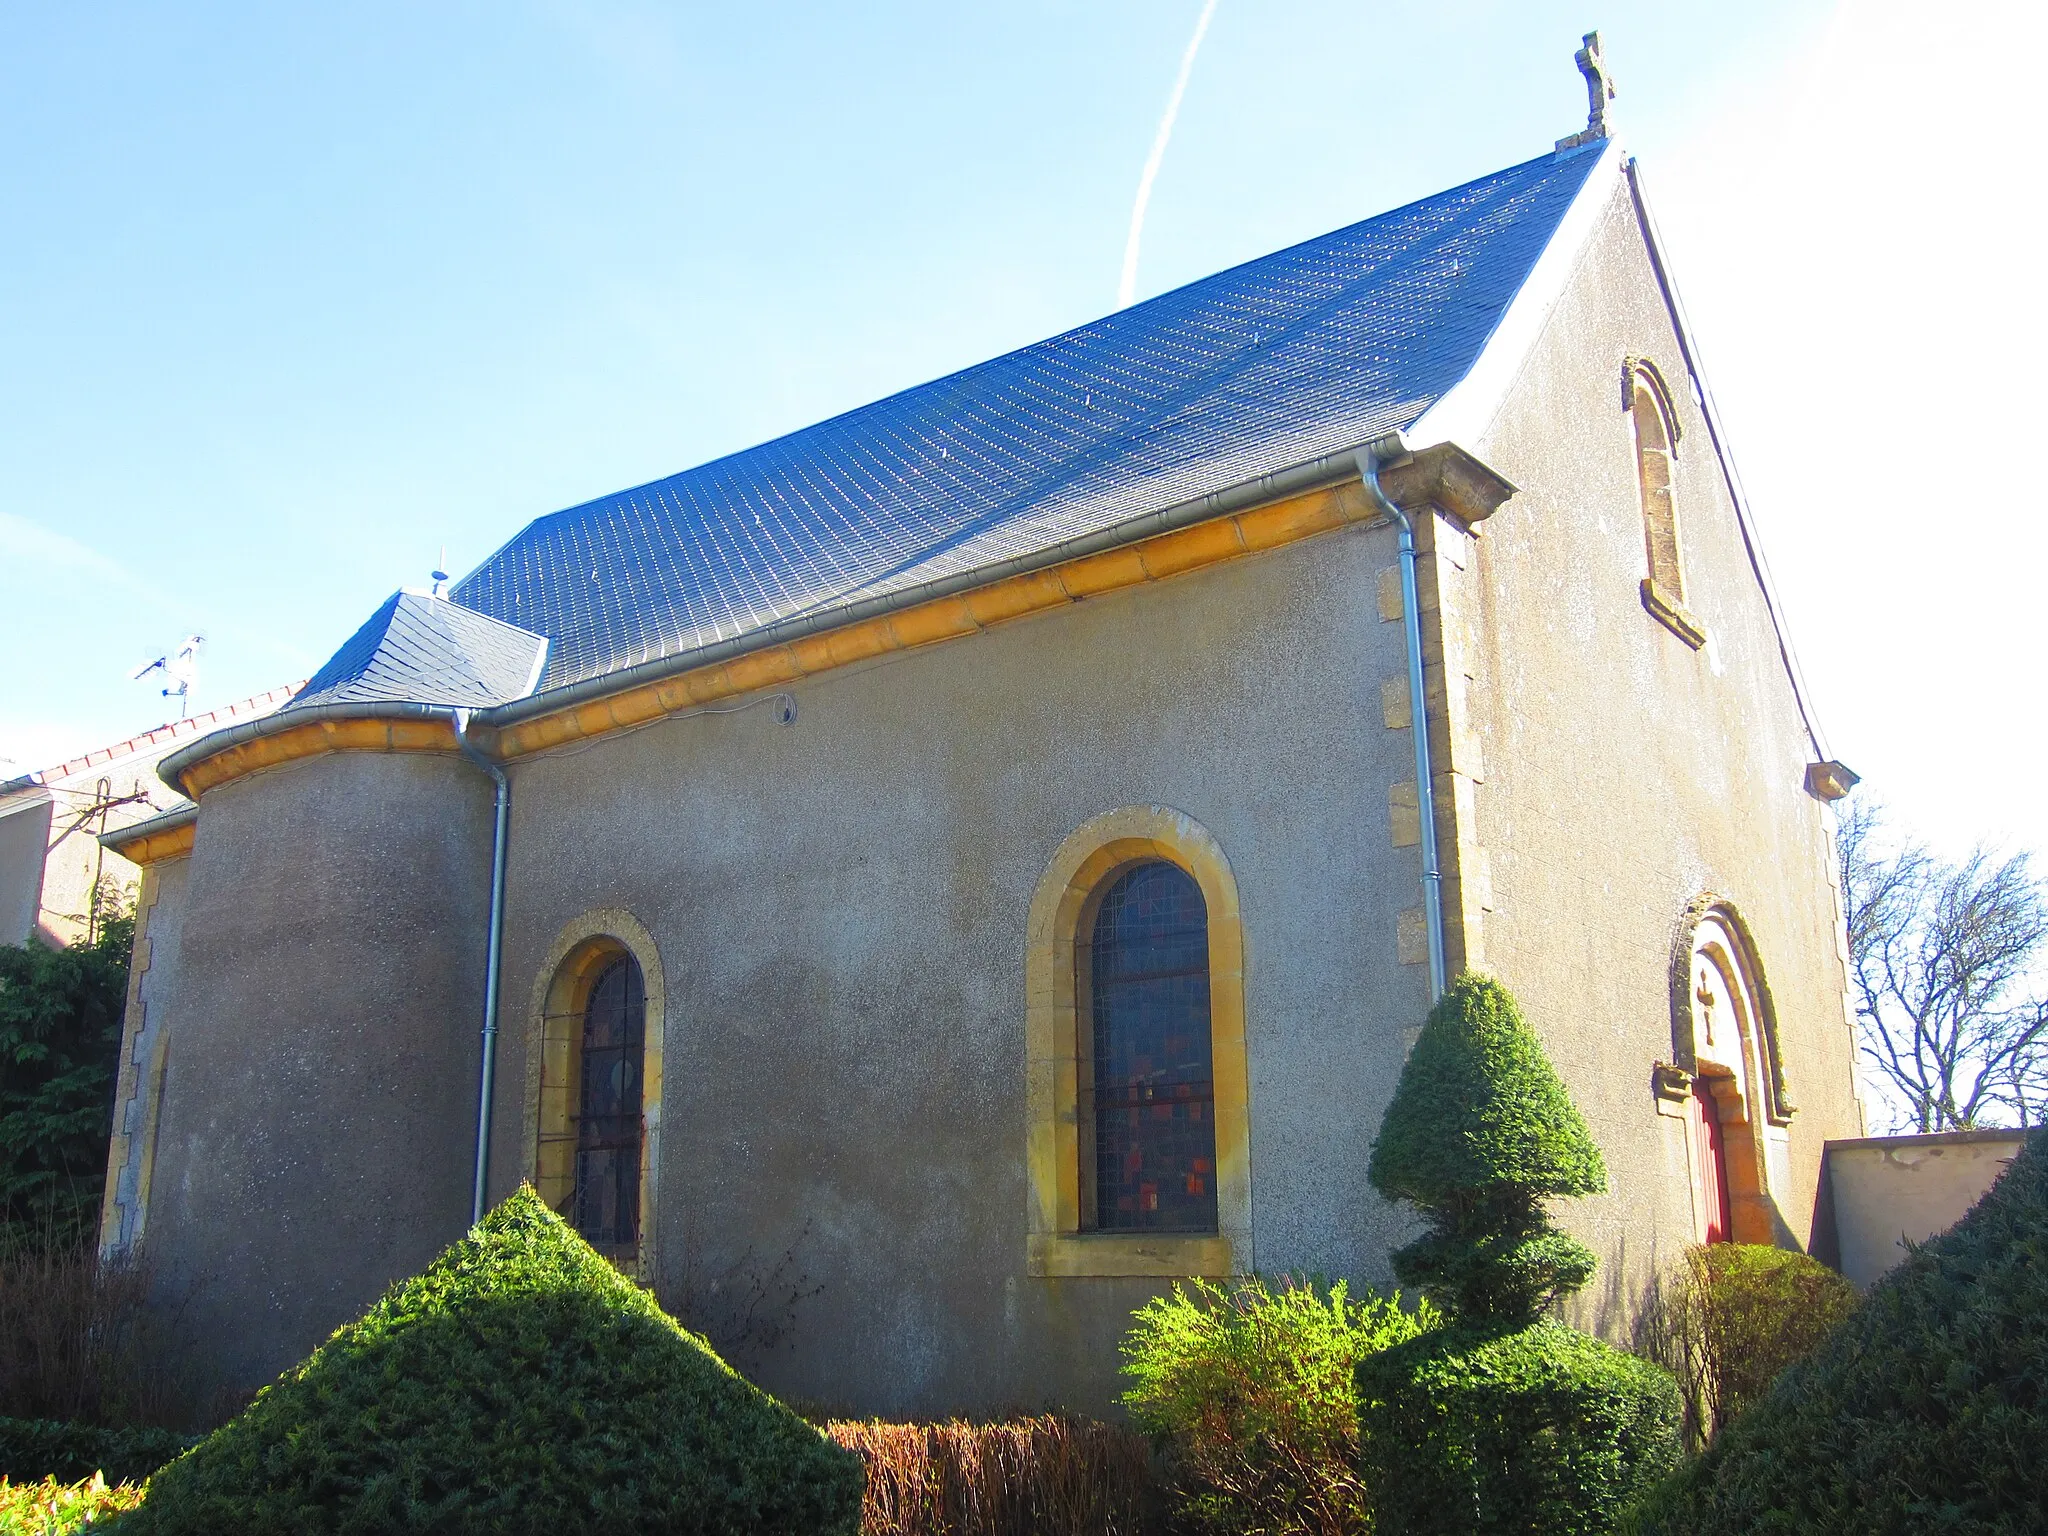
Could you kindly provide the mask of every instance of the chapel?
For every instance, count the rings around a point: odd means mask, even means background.
[[[102,1234],[107,1251],[139,1250],[194,1357],[242,1389],[287,1367],[522,1183],[770,1390],[844,1413],[930,1416],[1048,1406],[1107,1412],[1131,1310],[1181,1278],[1299,1270],[1381,1286],[1412,1222],[1366,1182],[1376,1129],[1432,998],[1462,969],[1494,973],[1515,993],[1604,1150],[1612,1189],[1559,1212],[1604,1265],[1576,1320],[1621,1338],[1640,1290],[1695,1241],[1814,1243],[1823,1142],[1860,1133],[1830,806],[1854,781],[1821,740],[1634,160],[1609,129],[1597,45],[1588,39],[1589,125],[1532,158],[741,453],[535,519],[459,581],[392,595],[284,707],[179,746],[160,771],[190,805],[107,836],[145,870]]]

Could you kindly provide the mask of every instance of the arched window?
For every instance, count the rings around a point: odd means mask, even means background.
[[[1118,874],[1103,893],[1092,926],[1083,1002],[1089,1039],[1084,1097],[1091,1099],[1093,1139],[1083,1177],[1090,1185],[1084,1222],[1094,1230],[1214,1233],[1217,1229],[1215,1108],[1207,908],[1194,877],[1172,863],[1150,860]]]
[[[621,1269],[648,1281],[655,1277],[665,988],[660,953],[645,925],[621,908],[586,911],[565,926],[536,975],[526,1038],[526,1174],[546,1202]]]
[[[1245,1008],[1245,939],[1235,878],[1214,836],[1181,812],[1158,805],[1106,811],[1074,830],[1053,854],[1031,903],[1025,957],[1027,1271],[1035,1276],[1223,1276],[1253,1267],[1249,1080]]]
[[[1642,584],[1643,603],[1650,612],[1696,649],[1705,640],[1704,631],[1685,608],[1685,585],[1676,490],[1676,461],[1680,427],[1668,389],[1655,365],[1646,359],[1630,359],[1624,369],[1624,405],[1631,416],[1648,573]]]
[[[644,986],[639,964],[628,954],[610,962],[592,982],[582,1018],[572,1223],[592,1246],[611,1254],[632,1253],[639,1242],[643,1080],[646,1011]]]

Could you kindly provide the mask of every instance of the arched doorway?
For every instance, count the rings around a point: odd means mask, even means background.
[[[1696,1236],[1702,1242],[1774,1243],[1780,1227],[1775,1201],[1785,1188],[1790,1110],[1785,1100],[1768,993],[1746,926],[1728,903],[1708,900],[1695,905],[1685,937],[1678,1015],[1680,1056],[1694,1076],[1686,1114]]]

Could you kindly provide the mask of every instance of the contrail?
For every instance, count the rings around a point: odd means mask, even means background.
[[[1217,0],[1206,0],[1181,61],[1179,72],[1142,173],[1133,208],[1119,287],[1118,307],[1128,307],[1133,301],[1143,224],[1153,185],[1163,159],[1197,55],[1217,5]]]

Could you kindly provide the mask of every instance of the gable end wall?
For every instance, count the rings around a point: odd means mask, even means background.
[[[1689,902],[1708,891],[1733,901],[1752,931],[1776,1005],[1787,1085],[1796,1104],[1776,1200],[1781,1242],[1808,1244],[1824,1141],[1859,1133],[1828,814],[1802,787],[1811,749],[1768,611],[1632,205],[1619,190],[1494,422],[1472,450],[1520,489],[1483,527],[1461,569],[1436,562],[1445,591],[1443,648],[1451,660],[1458,852],[1485,872],[1451,909],[1464,914],[1475,965],[1498,974],[1517,994],[1589,1120],[1609,1162],[1612,1192],[1564,1212],[1607,1262],[1581,1306],[1602,1326],[1618,1332],[1650,1271],[1693,1240],[1684,1120],[1657,1115],[1652,1066],[1675,1059],[1669,975],[1674,939]],[[1627,358],[1648,357],[1673,384],[1682,436],[1675,468],[1688,607],[1708,632],[1697,650],[1644,608],[1640,585],[1647,571],[1632,429],[1619,385]]]

